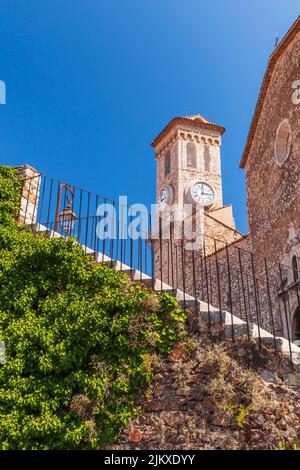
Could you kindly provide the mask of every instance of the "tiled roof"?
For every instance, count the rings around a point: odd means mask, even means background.
[[[166,135],[170,130],[179,125],[185,125],[192,126],[196,128],[202,128],[216,131],[222,135],[225,131],[225,128],[209,121],[200,115],[193,115],[189,116],[179,117],[174,117],[153,141],[151,144],[154,147],[156,147]]]
[[[218,219],[214,219],[216,218],[213,216],[213,209],[212,211],[204,212],[204,215],[215,221],[234,232],[238,234],[242,237],[245,237],[245,235],[241,232],[232,227],[231,227]],[[224,207],[218,208],[221,209],[227,206],[222,206]]]
[[[293,25],[274,51],[270,57],[267,68],[259,95],[249,132],[245,148],[240,164],[240,168],[245,168],[246,163],[250,152],[252,144],[258,124],[260,116],[269,87],[271,82],[274,69],[277,61],[281,55],[288,46],[293,40],[297,34],[300,30],[300,15]]]
[[[193,121],[206,123],[213,124],[213,123],[202,116],[203,115],[197,114],[198,115],[184,116],[182,117]]]
[[[222,247],[211,253],[206,256],[208,258],[212,257],[217,254],[219,254],[229,248],[233,247],[238,244],[247,240],[249,236],[250,235],[243,235],[242,237],[227,244],[226,247]],[[249,252],[251,251],[247,250],[245,251],[249,251]]]

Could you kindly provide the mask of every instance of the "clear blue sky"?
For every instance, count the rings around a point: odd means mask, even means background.
[[[243,231],[247,231],[244,174],[238,167],[268,57],[272,51],[276,34],[282,37],[299,14],[299,1],[265,0],[127,0],[1,0],[0,47],[0,79],[7,83],[7,104],[0,107],[1,137],[0,141],[1,163],[14,165],[28,163],[49,175],[112,198],[122,194],[128,195],[129,202],[154,203],[155,191],[155,161],[150,143],[168,121],[176,115],[200,114],[228,128],[223,140],[222,155],[225,203],[234,203],[237,226]]]

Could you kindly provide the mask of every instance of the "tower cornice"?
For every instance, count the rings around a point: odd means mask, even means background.
[[[223,135],[226,130],[223,126],[218,125],[206,120],[200,116],[194,116],[192,117],[175,117],[171,120],[154,140],[151,144],[152,147],[156,148],[160,143],[167,135],[171,131],[175,128],[181,126],[188,126],[189,128],[200,129],[204,129],[212,131],[216,131],[218,134]]]

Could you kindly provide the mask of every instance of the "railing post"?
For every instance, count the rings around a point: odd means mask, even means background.
[[[87,214],[86,224],[85,241],[85,254],[87,250],[88,234],[88,222],[89,218],[90,204],[90,193],[88,193],[88,197]],[[103,263],[103,259],[102,257],[102,261]]]
[[[172,231],[174,230],[174,226],[171,221],[170,224],[170,241],[171,259],[171,270],[172,286],[173,290],[175,286],[174,283],[174,267],[173,250],[173,236]]]
[[[214,247],[215,261],[216,267],[217,287],[218,300],[219,308],[219,316],[220,324],[221,328],[223,324],[222,315],[222,304],[221,297],[220,278],[219,268],[218,257],[218,252],[217,248],[216,239],[214,239]]]
[[[46,223],[46,224],[47,229],[50,222],[51,205],[52,200],[53,184],[53,178],[51,178],[50,189],[49,199],[48,206],[47,218]]]
[[[181,252],[182,276],[183,296],[184,312],[186,309],[186,293],[185,266],[185,255],[184,236],[184,220],[182,220],[182,225],[181,244]]]
[[[292,360],[291,340],[290,330],[288,317],[287,312],[286,301],[285,296],[284,285],[283,281],[282,268],[281,264],[279,264],[279,268],[280,280],[282,291],[282,297],[283,301],[285,318],[286,324],[287,333],[289,345],[289,349],[291,360]]]
[[[150,240],[151,258],[151,267],[152,273],[151,282],[152,288],[154,291],[155,283],[155,254],[154,249],[155,242],[153,241],[152,226],[152,215],[150,211],[149,218],[149,224]]]
[[[82,215],[82,206],[83,192],[81,188],[80,193],[79,204],[78,227],[78,241],[80,242],[81,233]]]
[[[257,288],[256,277],[255,267],[254,262],[254,257],[252,251],[251,253],[251,266],[253,279],[254,293],[255,303],[256,315],[258,330],[259,345],[261,348],[261,344],[260,325],[260,319],[259,317],[260,313]]]
[[[42,175],[41,176],[42,180],[43,178],[42,193],[39,206],[39,216],[36,221],[37,223],[38,229],[41,222],[41,220],[44,204],[45,189],[46,185],[46,177]]]
[[[195,302],[195,311],[197,311],[197,306],[198,302],[197,295],[196,276],[195,259],[195,255],[194,244],[193,242],[192,253],[192,267],[193,285],[193,291]]]
[[[163,248],[162,239],[162,219],[160,215],[159,217],[159,247],[160,265],[160,276],[161,292],[163,289],[163,251],[162,253]]]
[[[229,297],[230,310],[231,318],[231,326],[232,336],[232,340],[233,342],[235,338],[234,325],[233,321],[232,302],[232,291],[231,278],[230,263],[228,247],[228,245],[226,242],[225,250],[226,250],[227,270],[228,279]]]
[[[106,238],[106,234],[103,225],[103,229],[102,244],[102,263],[104,262],[105,254]],[[106,212],[106,206],[107,200],[105,196],[104,201],[104,216]]]
[[[205,235],[203,235],[203,255],[205,272],[206,290],[207,299],[208,315],[208,324],[209,334],[211,334],[211,315],[210,306],[209,287],[209,283],[207,266],[206,251],[206,244]]]
[[[33,215],[32,224],[37,223],[37,212],[38,202],[40,190],[41,179],[42,175],[40,174],[35,177],[39,179],[38,180],[36,191],[36,194],[33,211]],[[41,210],[41,205],[40,208]]]
[[[140,281],[142,281],[143,263],[143,258],[142,241],[142,217],[140,213],[140,223],[139,240],[139,248],[140,266]]]
[[[129,247],[130,253],[130,271],[131,277],[133,280],[133,240],[132,223],[132,217],[131,215],[130,226],[130,249]]]
[[[241,279],[242,287],[243,297],[245,312],[247,327],[247,333],[248,339],[250,338],[249,323],[247,308],[246,302],[245,287],[244,283],[243,270],[241,257],[241,253],[240,248],[237,248],[238,252],[239,266],[240,267]]]
[[[276,339],[275,328],[273,312],[271,295],[270,290],[269,276],[267,262],[266,258],[264,258],[264,262],[266,281],[267,292],[269,307],[270,319],[272,328],[273,338],[274,342],[275,354],[277,353],[277,346]]]
[[[95,223],[95,260],[99,261],[99,249],[100,241],[98,235],[98,229],[97,231],[98,224],[100,221],[100,216],[97,216],[97,213],[99,205],[99,197],[97,194],[96,199],[96,204]]]
[[[113,265],[114,253],[114,249],[115,231],[116,227],[115,226],[115,202],[114,200],[112,204],[113,208],[113,213],[111,229],[111,235],[110,246],[110,250],[111,268]]]

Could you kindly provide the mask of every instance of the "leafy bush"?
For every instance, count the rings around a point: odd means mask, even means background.
[[[0,166],[0,226],[16,226],[17,215],[19,211],[19,207],[21,192],[22,183],[20,179],[18,179],[13,168],[4,166]]]
[[[237,425],[238,427],[243,428],[246,420],[253,406],[252,404],[246,406],[242,404],[230,404],[220,403],[216,405],[219,406],[217,407],[223,411],[230,413],[229,414],[233,419]]]
[[[0,449],[80,449],[99,448],[115,440],[123,427],[138,411],[134,403],[137,396],[145,390],[152,380],[151,353],[169,354],[173,346],[184,333],[185,316],[172,296],[165,293],[157,295],[139,284],[131,282],[127,275],[115,272],[106,266],[96,266],[83,252],[74,239],[49,239],[18,226],[15,219],[20,192],[20,184],[11,169],[0,166],[0,340],[4,340],[6,347],[6,363],[0,367]]]
[[[296,437],[292,443],[284,441],[281,441],[278,446],[278,450],[289,451],[299,451],[300,449],[300,444],[298,439]]]

